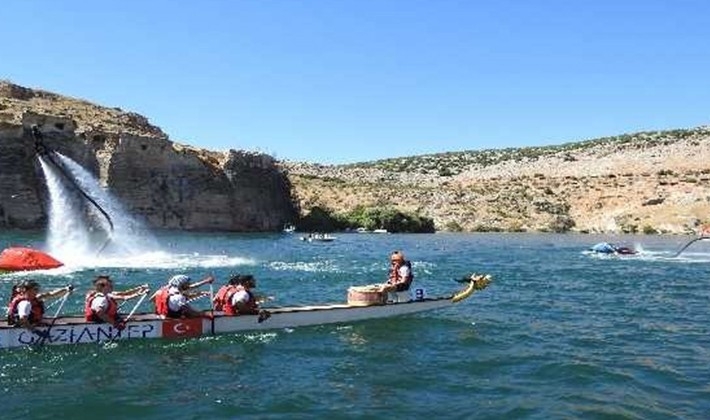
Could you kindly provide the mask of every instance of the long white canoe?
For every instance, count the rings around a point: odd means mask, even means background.
[[[23,328],[8,326],[6,322],[0,322],[0,348],[8,348],[37,345],[57,345],[87,343],[98,343],[115,340],[158,338],[180,338],[249,331],[299,327],[337,323],[346,323],[364,320],[404,315],[444,308],[455,304],[469,297],[474,291],[484,289],[490,281],[490,276],[472,275],[465,289],[449,296],[434,298],[416,298],[417,294],[413,293],[414,299],[404,302],[392,302],[368,306],[344,304],[336,304],[317,306],[272,307],[264,308],[270,316],[249,315],[227,316],[215,311],[214,319],[201,318],[193,319],[164,319],[154,314],[137,314],[129,320],[125,329],[121,331],[107,324],[87,323],[83,317],[58,317],[52,326],[39,327],[37,333]]]

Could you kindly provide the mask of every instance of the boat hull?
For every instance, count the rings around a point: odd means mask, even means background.
[[[270,317],[260,322],[258,315],[226,316],[217,312],[213,320],[205,318],[193,319],[162,319],[153,314],[138,314],[128,322],[125,329],[121,331],[108,324],[87,323],[81,317],[59,317],[49,331],[49,336],[43,340],[42,335],[46,334],[48,327],[37,327],[38,334],[23,328],[10,327],[5,323],[0,324],[0,348],[9,348],[40,344],[57,345],[88,343],[99,343],[109,341],[132,339],[173,338],[197,337],[206,335],[288,328],[337,323],[343,323],[403,315],[440,308],[452,305],[451,299],[434,299],[430,300],[367,306],[334,305],[274,308],[269,309]]]
[[[215,313],[213,318],[179,319],[163,319],[154,314],[136,314],[126,325],[125,329],[119,330],[108,324],[86,323],[82,317],[58,317],[51,327],[37,327],[37,333],[23,328],[8,326],[6,322],[0,322],[0,348],[10,348],[37,345],[60,345],[102,342],[135,339],[170,338],[182,338],[251,331],[303,327],[318,325],[344,323],[406,315],[449,307],[467,298],[475,291],[486,287],[490,278],[477,278],[478,283],[472,280],[467,288],[451,296],[369,306],[342,304],[266,308],[269,316],[251,315],[227,316],[219,312]]]

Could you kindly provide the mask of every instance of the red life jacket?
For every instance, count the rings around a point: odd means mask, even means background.
[[[401,285],[403,291],[408,290],[414,278],[411,266],[411,261],[405,260],[401,265],[397,266],[391,266],[389,271],[388,280],[389,284]],[[403,280],[400,275],[399,268],[404,265],[410,269],[408,270],[409,274]]]
[[[36,298],[30,299],[25,298],[23,294],[15,296],[8,305],[8,325],[14,325],[20,320],[17,311],[18,303],[24,300],[28,300],[31,305],[31,312],[29,318],[29,323],[37,323],[41,321],[44,315],[44,302]]]
[[[114,299],[101,293],[94,291],[88,293],[85,302],[85,320],[87,321],[101,323],[105,321],[96,315],[97,314],[92,310],[91,306],[93,299],[99,295],[106,297],[108,302],[108,307],[105,312],[109,318],[111,323],[115,324],[117,316],[118,306]]]
[[[169,306],[169,299],[171,295],[168,286],[163,286],[157,293],[154,300],[155,308],[155,313],[162,316],[169,318],[178,318],[182,317],[183,313],[171,310]]]
[[[218,311],[224,311],[225,315],[236,315],[237,313],[236,309],[232,304],[232,298],[234,294],[241,288],[235,285],[225,285],[220,288],[215,296],[213,300],[214,309]]]
[[[169,296],[168,291],[168,286],[163,286],[165,287],[160,288],[155,297],[154,303],[155,305],[155,313],[163,316],[167,316],[169,308],[168,303]]]

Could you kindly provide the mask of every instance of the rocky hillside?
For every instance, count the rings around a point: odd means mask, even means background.
[[[0,227],[42,227],[46,222],[47,192],[35,155],[29,128],[34,124],[40,125],[49,145],[94,172],[131,212],[153,227],[165,228],[258,231],[275,230],[318,206],[342,213],[360,206],[393,207],[433,218],[438,230],[467,231],[542,231],[690,233],[701,223],[710,222],[710,128],[638,133],[546,147],[473,151],[396,158],[352,165],[330,166],[275,161],[271,156],[241,151],[215,152],[176,143],[141,115],[47,92],[0,81]]]
[[[692,233],[698,224],[710,221],[710,127],[700,127],[695,129],[638,133],[545,147],[460,152],[397,158],[343,166],[328,166],[283,162],[303,212],[317,205],[336,211],[347,211],[359,205],[391,206],[433,217],[438,230],[471,231],[564,231],[618,233]]]
[[[133,216],[154,228],[201,230],[264,231],[277,230],[296,217],[289,181],[271,156],[240,151],[213,152],[175,143],[157,127],[151,125],[145,117],[116,108],[110,108],[40,90],[30,89],[0,80],[0,228],[41,228],[47,224],[48,195],[43,174],[36,155],[30,128],[37,124],[50,148],[74,160],[96,175],[99,179]]]

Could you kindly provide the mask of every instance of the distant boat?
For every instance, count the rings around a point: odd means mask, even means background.
[[[379,234],[384,234],[389,233],[387,229],[376,229],[371,232]]]
[[[600,254],[627,255],[632,255],[637,254],[637,251],[633,249],[628,247],[620,246],[606,242],[601,242],[591,247],[589,251]]]
[[[294,225],[290,224],[285,224],[283,230],[284,233],[294,233],[296,229]]]
[[[314,233],[316,234],[308,234],[310,235],[300,237],[300,240],[310,242],[331,242],[333,241],[337,238],[328,234]]]
[[[369,231],[364,227],[360,227],[356,229],[356,232],[359,233],[369,233]]]

